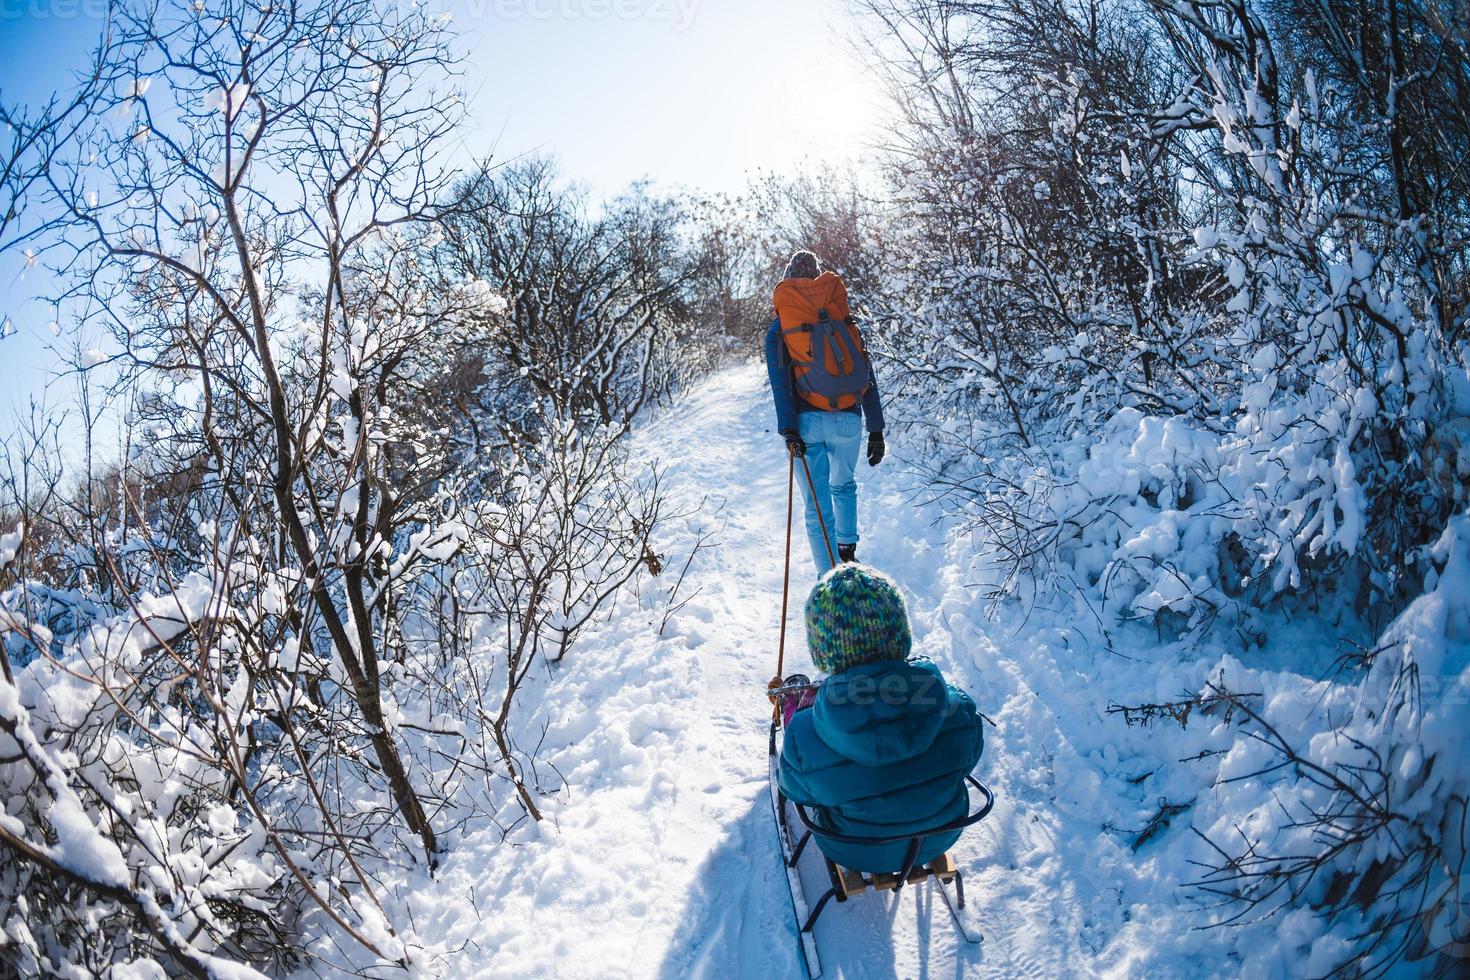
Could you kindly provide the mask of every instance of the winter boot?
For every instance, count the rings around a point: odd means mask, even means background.
[[[839,562],[844,563],[855,563],[857,559],[855,555],[856,549],[856,543],[851,544],[838,544],[837,551]]]

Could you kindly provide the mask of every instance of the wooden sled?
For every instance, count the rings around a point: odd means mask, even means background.
[[[994,804],[994,793],[972,776],[966,776],[968,783],[984,797],[984,805],[968,816],[917,834],[868,838],[846,835],[825,829],[816,824],[805,806],[792,804],[805,830],[788,859],[788,867],[794,868],[803,850],[814,836],[841,843],[872,845],[903,843],[908,845],[905,861],[899,871],[866,873],[842,867],[822,854],[832,885],[818,900],[800,929],[809,935],[828,902],[834,899],[840,904],[868,891],[898,891],[906,885],[916,885],[933,878],[956,924],[968,942],[979,943],[982,937],[968,929],[960,913],[965,907],[963,876],[948,852],[922,866],[914,862],[926,838],[972,826],[987,817]],[[953,884],[955,893],[952,901],[947,886]]]

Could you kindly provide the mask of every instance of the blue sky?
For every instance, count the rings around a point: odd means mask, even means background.
[[[451,14],[465,41],[471,118],[460,139],[461,160],[541,151],[558,157],[564,174],[588,185],[595,194],[611,194],[635,179],[650,177],[662,184],[709,190],[737,190],[753,170],[791,171],[823,146],[857,154],[877,130],[881,99],[843,39],[849,25],[842,0],[426,0]],[[100,28],[104,0],[0,0],[0,100],[33,102],[70,83]],[[26,272],[21,256],[0,255],[0,316],[11,316],[19,332],[0,342],[0,436],[33,396],[59,405],[71,394],[66,382],[44,389],[55,370],[49,310],[32,299],[49,287],[39,270]]]

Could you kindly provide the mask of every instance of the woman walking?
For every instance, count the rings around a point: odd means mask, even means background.
[[[791,456],[804,460],[812,479],[798,478],[805,503],[805,523],[818,575],[834,567],[828,538],[839,562],[855,562],[858,541],[856,468],[866,419],[868,465],[877,466],[885,454],[883,414],[876,381],[859,328],[850,312],[845,285],[835,273],[822,271],[817,255],[807,250],[794,253],[772,299],[777,314],[766,333],[765,353],[779,431]]]

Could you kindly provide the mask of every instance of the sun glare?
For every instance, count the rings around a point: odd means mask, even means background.
[[[784,102],[774,121],[784,140],[805,154],[816,152],[836,162],[864,156],[880,135],[887,108],[883,91],[850,57],[838,56],[827,60],[810,62],[790,77],[790,91],[804,93],[802,99]]]

